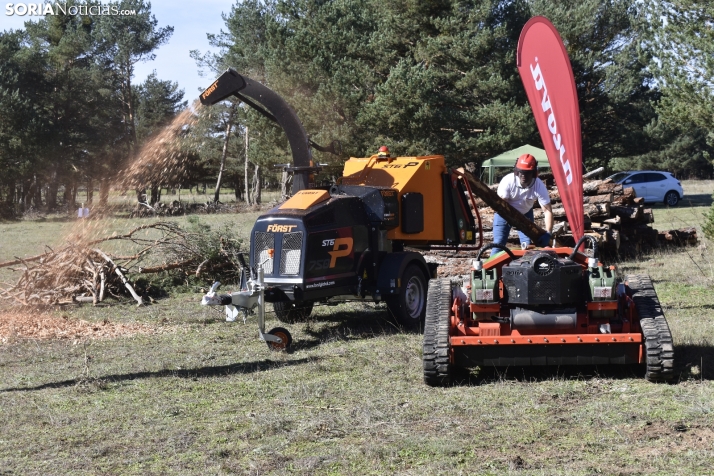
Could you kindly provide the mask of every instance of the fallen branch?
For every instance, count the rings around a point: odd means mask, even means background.
[[[104,253],[100,250],[95,248],[94,251],[101,255],[106,261],[112,265],[115,272],[120,278],[125,287],[126,287],[134,298],[138,303],[139,306],[144,304],[142,299],[135,291],[131,285],[128,280],[121,271],[119,267],[115,265],[113,261]]]

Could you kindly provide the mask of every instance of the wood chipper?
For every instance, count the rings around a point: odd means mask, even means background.
[[[578,99],[571,66],[563,42],[553,25],[544,17],[533,17],[524,26],[518,45],[517,64],[576,242],[575,248],[550,248],[512,251],[499,244],[487,244],[473,261],[471,274],[464,281],[441,279],[431,281],[428,295],[423,347],[424,381],[430,385],[445,385],[451,383],[453,367],[610,364],[645,364],[647,380],[658,382],[672,379],[674,374],[674,353],[671,333],[649,277],[643,275],[621,276],[613,266],[606,266],[599,260],[596,240],[583,233],[582,153]],[[479,196],[500,213],[499,197],[491,197],[483,186]],[[482,259],[486,251],[496,252],[487,260]]]
[[[368,158],[351,158],[345,162],[343,176],[331,187],[309,188],[309,174],[316,172],[309,154],[310,141],[295,113],[276,92],[232,70],[227,71],[200,96],[203,104],[212,104],[233,95],[280,124],[286,131],[293,152],[294,196],[258,218],[251,232],[249,265],[244,267],[247,273],[241,290],[227,295],[218,295],[216,284],[201,302],[206,305],[226,305],[229,319],[234,319],[239,310],[245,314],[257,306],[260,335],[272,349],[284,348],[292,341],[289,332],[281,327],[266,333],[264,329],[265,304],[271,302],[279,321],[292,322],[307,318],[315,303],[367,299],[377,302],[384,301],[399,322],[407,326],[417,325],[424,320],[428,282],[435,274],[436,266],[427,264],[421,254],[405,248],[427,248],[433,245],[450,246],[482,244],[481,228],[470,211],[467,201],[469,186],[462,175],[447,169],[443,156],[391,157],[386,149]]]

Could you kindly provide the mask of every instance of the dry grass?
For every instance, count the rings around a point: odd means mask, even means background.
[[[63,311],[71,320],[146,325],[160,332],[84,342],[77,346],[66,340],[13,340],[0,347],[0,407],[4,423],[0,439],[0,474],[356,474],[709,474],[714,466],[714,334],[711,244],[706,247],[664,251],[617,264],[623,272],[649,273],[652,277],[671,326],[676,346],[679,381],[672,385],[649,385],[633,369],[611,368],[482,369],[461,374],[458,385],[438,390],[422,383],[421,334],[406,332],[392,325],[385,309],[367,303],[318,308],[311,322],[289,326],[296,342],[293,353],[273,354],[256,337],[256,323],[226,323],[218,311],[199,307],[200,293],[177,295],[141,309],[130,304],[102,308],[82,307]],[[702,202],[673,209],[655,207],[656,227],[680,221],[697,226],[712,200],[707,191],[695,195],[685,182],[688,196],[700,195]],[[215,224],[225,219],[238,221],[247,234],[256,214],[241,216],[207,216]]]

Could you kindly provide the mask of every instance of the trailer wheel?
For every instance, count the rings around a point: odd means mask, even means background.
[[[426,311],[423,346],[423,364],[424,380],[427,385],[434,386],[445,386],[451,384],[453,368],[450,357],[450,343],[449,336],[452,299],[451,284],[449,279],[432,279],[429,284]]]
[[[266,341],[268,348],[272,351],[285,351],[290,347],[292,343],[292,339],[291,335],[287,329],[280,327],[275,327],[266,334],[270,334],[280,338],[282,341],[281,343]]]
[[[646,362],[646,368],[645,379],[651,382],[664,382],[672,380],[674,376],[674,352],[672,335],[655,291],[649,276],[643,275],[630,275],[625,278],[633,294],[632,298],[635,304],[644,339]]]
[[[306,301],[296,302],[288,301],[286,302],[274,302],[273,307],[278,320],[284,323],[291,324],[299,322],[303,322],[309,318],[313,309],[313,301]]]
[[[411,264],[406,267],[401,277],[401,293],[397,296],[391,297],[387,300],[387,304],[390,311],[401,325],[411,328],[416,327],[423,321],[426,311],[427,281],[421,269],[416,264]]]

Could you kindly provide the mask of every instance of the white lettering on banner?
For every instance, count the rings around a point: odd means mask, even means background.
[[[543,90],[543,95],[541,105],[543,113],[548,113],[547,123],[548,128],[552,135],[555,147],[559,152],[559,159],[565,175],[568,186],[572,183],[573,177],[570,162],[565,156],[566,151],[564,145],[561,140],[561,135],[557,133],[557,128],[556,119],[551,104],[544,78],[536,57],[536,64],[534,68],[531,63],[530,68],[537,91]]]

